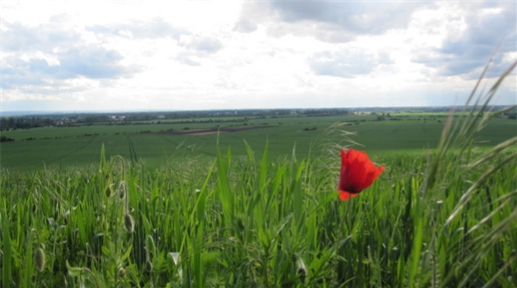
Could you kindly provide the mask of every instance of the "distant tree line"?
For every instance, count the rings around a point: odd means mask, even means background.
[[[257,117],[280,116],[289,115],[293,113],[293,109],[276,109],[270,110],[252,109],[247,110],[225,110],[203,111],[186,111],[172,112],[163,114],[166,119],[174,119],[197,118],[214,118],[237,117]]]
[[[109,122],[110,120],[109,116],[104,114],[91,114],[93,115],[88,115],[77,119],[75,123],[90,124],[102,122]]]
[[[33,128],[44,127],[54,125],[54,120],[46,117],[38,117],[34,116],[32,117],[6,117],[0,118],[0,131],[3,131],[11,129],[28,129]]]
[[[0,136],[0,142],[8,142],[15,141],[15,139],[6,137],[7,136]]]
[[[348,115],[351,111],[346,109],[265,109],[251,109],[247,110],[227,110],[193,111],[157,112],[137,112],[104,114],[86,114],[80,115],[76,122],[80,124],[107,123],[122,125],[127,124],[140,124],[137,122],[152,121],[157,120],[161,123],[169,123],[165,120],[172,120],[185,119],[184,123],[191,122],[188,119],[210,118],[210,120],[196,120],[202,123],[215,121],[220,122],[219,118],[232,118],[228,121],[246,121],[250,118],[266,119],[267,118],[278,118],[290,115],[304,116],[308,117],[315,116],[325,116]],[[173,123],[182,123],[176,121]]]
[[[297,112],[297,114],[301,115],[310,116],[331,116],[348,115],[352,112],[351,111],[346,109],[305,109]]]
[[[287,116],[302,117],[310,117],[333,116],[370,113],[371,115],[375,115],[378,121],[391,120],[401,120],[400,117],[408,117],[406,116],[400,116],[397,118],[392,118],[389,112],[446,112],[450,111],[451,107],[376,107],[374,108],[353,108],[355,109],[339,108],[299,109],[257,109],[235,110],[181,111],[123,112],[81,113],[64,113],[44,115],[5,117],[0,117],[0,131],[19,129],[26,129],[58,125],[66,126],[95,125],[103,124],[114,125],[130,125],[147,124],[148,121],[156,121],[156,124],[171,124],[170,120],[184,119],[182,122],[174,121],[174,123],[200,123],[221,122],[220,118],[225,118],[225,122],[246,122],[250,119],[282,118]],[[508,111],[503,115],[511,119],[517,119],[516,109]],[[504,106],[496,106],[495,111],[506,107]],[[208,119],[199,120],[202,118],[210,118]],[[368,112],[373,110],[377,112]]]

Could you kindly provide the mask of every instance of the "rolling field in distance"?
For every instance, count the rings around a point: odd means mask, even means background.
[[[252,119],[241,122],[224,122],[225,119],[217,119],[209,123],[189,123],[183,120],[162,122],[183,122],[172,124],[153,124],[151,120],[144,124],[122,125],[97,125],[73,127],[49,127],[2,132],[2,135],[17,141],[1,143],[0,162],[2,167],[14,171],[29,171],[47,166],[56,168],[60,167],[81,166],[95,163],[99,160],[100,147],[104,144],[107,156],[120,155],[127,159],[154,167],[169,164],[173,165],[178,160],[187,158],[205,160],[213,159],[216,153],[217,135],[167,135],[163,133],[171,130],[177,132],[206,128],[270,126],[266,128],[219,134],[219,145],[224,149],[231,147],[233,156],[246,156],[245,140],[260,158],[263,145],[268,141],[270,157],[274,158],[290,156],[295,146],[296,155],[301,158],[306,157],[312,146],[312,153],[319,153],[326,137],[326,129],[335,123],[344,123],[343,130],[356,133],[350,139],[365,146],[356,146],[374,156],[402,153],[418,153],[435,148],[447,116],[447,113],[406,113],[395,114],[383,121],[376,121],[377,116],[368,114],[344,116],[312,117],[287,117]],[[504,118],[495,118],[490,120],[488,126],[480,132],[476,140],[479,147],[491,147],[517,134],[517,121]],[[204,119],[190,119],[196,121]]]

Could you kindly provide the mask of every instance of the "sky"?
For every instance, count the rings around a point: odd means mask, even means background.
[[[493,58],[481,88],[487,89],[517,58],[516,1],[226,1],[17,1],[3,0],[0,4],[1,52],[0,111],[62,110],[66,111],[175,110],[246,109],[423,106],[462,105],[472,90],[484,67]],[[517,105],[517,77],[514,70],[500,88],[494,105]]]

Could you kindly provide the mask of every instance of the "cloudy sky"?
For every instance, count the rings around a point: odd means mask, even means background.
[[[462,104],[495,49],[499,47],[487,76],[487,84],[497,78],[517,57],[516,16],[516,1],[226,1],[16,1],[2,0],[1,5],[1,84],[1,111],[25,110],[175,110],[245,108],[290,108],[392,106],[440,106]],[[497,105],[516,104],[516,74],[512,73],[500,90]]]

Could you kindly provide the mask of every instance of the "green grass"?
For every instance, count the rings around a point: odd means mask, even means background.
[[[454,153],[442,160],[447,168],[440,172],[439,182],[430,190],[424,191],[428,161],[426,156],[405,155],[373,157],[387,169],[373,185],[351,201],[341,202],[336,193],[340,160],[332,156],[295,160],[270,160],[267,154],[261,159],[251,151],[244,159],[224,150],[208,166],[192,160],[155,170],[131,164],[130,160],[118,157],[102,162],[96,168],[59,171],[45,170],[23,174],[4,172],[1,181],[0,205],[2,229],[2,287],[55,287],[60,285],[95,287],[160,287],[368,287],[427,287],[486,286],[514,287],[517,283],[511,272],[517,269],[514,243],[517,239],[517,206],[516,157],[478,185],[467,207],[451,218],[462,195],[487,169],[505,161],[507,154],[503,153],[475,169],[462,169],[465,160]],[[39,246],[45,251],[46,262],[41,273],[35,269],[33,254]],[[134,220],[134,231],[130,234],[126,221]],[[470,157],[479,158],[482,153],[473,153]],[[173,259],[174,254],[180,256],[176,264]]]
[[[33,171],[44,166],[59,168],[87,166],[96,163],[100,147],[104,144],[108,156],[120,155],[126,158],[140,161],[151,167],[158,167],[180,159],[193,158],[209,161],[215,157],[217,135],[193,136],[142,134],[141,131],[151,131],[156,132],[169,129],[181,130],[187,126],[191,129],[215,127],[217,123],[206,124],[197,123],[190,125],[142,125],[62,127],[56,127],[2,132],[6,137],[15,138],[16,142],[3,142],[0,147],[0,163],[2,167],[14,171]],[[351,136],[353,140],[363,145],[355,148],[366,150],[372,155],[393,154],[424,151],[437,146],[439,137],[445,122],[415,120],[393,121],[374,121],[371,115],[354,115],[342,117],[299,117],[260,119],[251,120],[247,124],[251,126],[268,124],[273,126],[269,128],[221,134],[219,138],[220,146],[224,149],[231,147],[234,156],[246,156],[243,140],[247,141],[253,150],[261,151],[265,142],[269,140],[269,152],[272,159],[290,155],[294,146],[300,159],[308,156],[310,147],[319,145],[321,137],[325,134],[325,130],[335,122],[344,122],[352,124],[343,128],[349,131],[355,132],[357,136]],[[481,131],[476,139],[480,147],[488,148],[516,134],[517,121],[494,117],[488,124],[488,128]],[[30,137],[38,138],[32,141],[20,141]],[[318,130],[302,131],[302,128],[314,128]],[[238,124],[220,123],[221,126]],[[313,153],[320,153],[315,148]],[[364,120],[368,122],[353,122]]]

